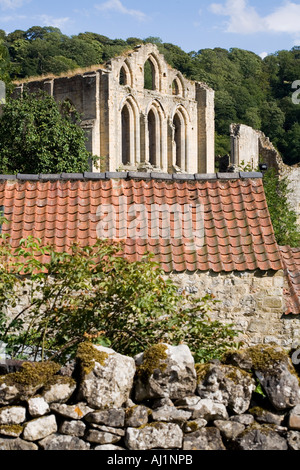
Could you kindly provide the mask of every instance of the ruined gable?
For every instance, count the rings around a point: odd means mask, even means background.
[[[82,124],[87,136],[87,149],[100,159],[92,171],[113,171],[123,170],[146,171],[161,171],[171,173],[214,173],[214,91],[204,84],[188,80],[180,73],[169,66],[154,44],[146,44],[109,61],[104,67],[94,68],[88,71],[64,77],[51,77],[28,82],[17,87],[15,93],[21,93],[25,85],[30,92],[45,90],[59,102],[70,101],[82,116]]]

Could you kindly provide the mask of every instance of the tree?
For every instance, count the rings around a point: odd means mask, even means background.
[[[288,196],[289,192],[287,179],[278,177],[274,169],[269,169],[264,176],[263,183],[271,219],[276,239],[278,244],[283,246],[288,245],[292,247],[296,247],[300,246],[300,232],[297,223],[297,215],[291,208],[288,201]]]
[[[6,47],[2,38],[0,36],[0,80],[4,81],[7,85],[10,81],[10,66],[9,53]]]
[[[25,92],[19,99],[9,99],[3,111],[3,115],[0,119],[0,171],[4,174],[27,173],[39,174],[41,173],[82,172],[89,169],[89,161],[92,157],[86,149],[84,131],[79,127],[79,115],[74,111],[70,116],[68,105],[57,104],[51,96],[45,93],[29,94]]]
[[[214,303],[210,296],[199,299],[179,293],[176,285],[170,280],[166,280],[158,264],[148,254],[141,261],[130,263],[122,254],[122,247],[106,241],[98,241],[93,247],[81,247],[75,244],[69,253],[59,253],[48,247],[43,247],[40,241],[31,237],[21,241],[20,246],[13,250],[10,244],[8,235],[3,234],[0,239],[0,340],[7,345],[7,352],[13,357],[28,357],[28,351],[33,359],[49,359],[59,361],[63,363],[72,357],[80,343],[87,341],[115,348],[122,354],[135,355],[148,347],[161,341],[176,345],[182,342],[188,344],[197,362],[220,357],[227,348],[233,346],[233,339],[237,333],[232,327],[209,319],[208,312]],[[19,305],[22,296],[22,309],[13,310]],[[28,294],[25,299],[23,293],[25,288]],[[7,316],[6,311],[12,312]]]

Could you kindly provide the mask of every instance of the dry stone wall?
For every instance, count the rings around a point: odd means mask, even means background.
[[[63,368],[51,363],[24,363],[18,367],[14,364],[3,364],[0,377],[0,450],[85,450],[138,451],[170,450],[174,451],[219,450],[300,450],[300,380],[296,365],[299,351],[290,356],[285,350],[276,346],[257,346],[229,352],[223,361],[212,361],[206,364],[196,364],[187,345],[173,346],[162,344],[153,346],[134,358],[123,356],[113,350],[85,343],[78,350],[76,361]]]

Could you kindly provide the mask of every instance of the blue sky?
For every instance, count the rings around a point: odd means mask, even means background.
[[[226,49],[234,47],[250,50],[258,54],[272,53],[282,49],[290,49],[296,45],[300,45],[300,0],[149,0],[145,1],[131,0],[53,0],[49,1],[37,0],[0,0],[0,29],[10,32],[19,29],[25,30],[34,25],[59,27],[64,34],[71,35],[89,31],[105,35],[113,39],[120,38],[125,39],[132,36],[142,38],[153,36],[159,37],[165,42],[169,42],[179,46],[187,52],[207,48],[222,47]]]

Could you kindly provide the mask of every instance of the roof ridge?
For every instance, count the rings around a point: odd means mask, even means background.
[[[123,179],[136,179],[180,181],[200,181],[223,180],[257,179],[261,179],[264,174],[257,172],[220,173],[196,174],[174,174],[155,172],[150,173],[129,171],[125,171],[123,172],[104,172],[98,173],[94,172],[74,173],[46,174],[23,174],[19,173],[14,175],[0,175],[0,181],[10,180],[31,181],[45,181],[50,180],[54,181],[59,180],[100,180]]]

